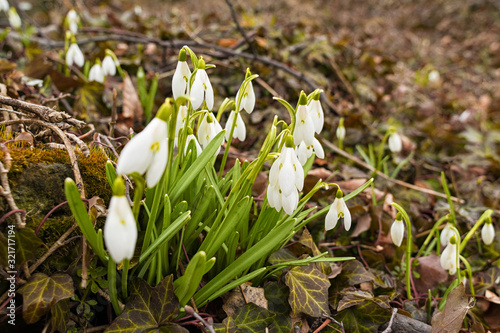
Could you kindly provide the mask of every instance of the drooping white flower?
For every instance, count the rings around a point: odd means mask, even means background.
[[[228,141],[231,128],[234,121],[234,117],[236,113],[236,122],[235,127],[233,133],[233,138],[238,138],[238,140],[243,141],[244,141],[246,137],[246,129],[245,124],[239,112],[237,112],[233,110],[234,111],[231,111],[229,116],[226,122],[225,128],[226,132],[225,137],[226,141]]]
[[[288,142],[282,150],[280,156],[276,159],[271,167],[269,175],[269,184],[267,188],[267,196],[269,205],[279,211],[283,208],[286,214],[287,212],[290,216],[297,207],[299,199],[298,192],[302,190],[304,183],[304,172],[300,163],[295,154],[293,147],[293,143]]]
[[[148,187],[152,187],[157,184],[164,172],[168,157],[167,127],[168,109],[165,113],[159,112],[156,117],[148,125],[144,130],[132,138],[130,142],[123,148],[118,161],[117,170],[117,174],[129,174],[135,172],[142,174],[146,173],[146,180]]]
[[[200,59],[198,63],[199,67],[196,72],[194,80],[190,93],[191,101],[193,109],[198,109],[203,105],[203,101],[206,101],[207,109],[212,111],[214,103],[214,94],[213,89],[205,69],[205,63],[203,59]]]
[[[319,92],[315,94],[310,102],[309,101],[308,108],[309,112],[311,116],[311,118],[314,124],[315,131],[318,135],[320,133],[323,127],[324,123],[324,113],[321,104],[320,99],[320,95],[321,91],[319,91]]]
[[[203,148],[206,148],[207,146],[217,134],[221,132],[222,128],[216,118],[211,112],[207,112],[200,124],[198,128],[198,134],[197,132],[199,142]],[[220,146],[215,154],[216,156],[220,151]]]
[[[186,105],[181,105],[179,108],[177,115],[176,121],[175,136],[177,138],[179,134],[179,133],[184,127],[185,122],[187,117],[188,117],[188,109]]]
[[[331,205],[328,213],[325,218],[325,230],[327,231],[333,229],[336,225],[339,219],[342,217],[344,218],[344,226],[347,232],[351,226],[351,215],[349,210],[344,200],[342,191],[339,189],[336,194],[336,198]]]
[[[66,19],[68,26],[69,30],[74,34],[75,36],[78,30],[78,26],[80,19],[78,15],[75,10],[71,9],[67,14]]]
[[[313,121],[307,107],[307,98],[304,92],[302,92],[299,100],[299,104],[297,108],[295,128],[293,134],[293,138],[296,145],[300,145],[303,140],[308,147],[313,144],[315,128]]]
[[[238,112],[239,110],[240,112],[243,108],[249,114],[253,112],[255,104],[255,100],[256,100],[252,82],[250,81],[249,81],[244,92],[242,98],[241,96],[241,101]],[[243,84],[242,85],[238,91],[235,98],[236,102],[238,101],[241,91]],[[247,73],[246,77],[247,77],[252,74],[247,69]]]
[[[22,24],[20,16],[19,16],[15,7],[10,7],[8,11],[8,19],[9,23],[12,27],[16,29],[20,29]]]
[[[172,83],[172,88],[174,100],[175,99],[182,95],[188,95],[189,91],[189,80],[191,76],[191,72],[187,63],[187,58],[186,51],[183,47],[179,54],[177,66],[173,76]]]
[[[191,133],[190,135],[189,133],[186,139],[186,144],[184,149],[184,153],[187,154],[187,150],[190,142],[193,140],[196,148],[197,156],[201,155],[202,149],[195,136]]]
[[[69,46],[65,59],[66,63],[68,66],[72,66],[74,64],[78,66],[78,67],[82,67],[85,63],[84,56],[78,45],[79,44],[73,43]]]
[[[397,216],[391,227],[391,237],[394,244],[399,247],[401,244],[403,240],[404,236],[405,227],[402,219],[401,216]]]
[[[446,246],[449,242],[449,239],[456,234],[454,232],[451,228],[453,226],[451,223],[447,223],[446,225],[441,232],[440,237],[440,241],[442,246]]]
[[[8,13],[10,7],[9,4],[7,0],[0,0],[0,11],[5,11],[3,12]]]
[[[303,140],[297,148],[296,146],[296,153],[299,160],[302,165],[306,165],[307,159],[312,155],[313,151],[317,157],[323,159],[325,155],[324,156],[324,151],[322,147],[320,142],[315,138],[314,137],[313,144],[309,146],[306,146],[305,142]]]
[[[90,68],[89,75],[89,81],[95,81],[101,83],[105,82],[104,81],[104,75],[103,70],[100,63],[96,63]]]
[[[103,238],[112,260],[119,264],[125,259],[132,259],[134,252],[138,234],[135,220],[130,206],[124,194],[117,196],[112,196],[110,203],[107,217],[103,232]]]
[[[346,130],[344,126],[344,118],[340,118],[339,124],[336,130],[336,136],[339,141],[343,141],[345,137],[346,133]]]
[[[455,274],[457,269],[457,247],[455,237],[454,235],[450,240],[450,241],[441,254],[440,261],[441,265],[443,269],[448,270],[451,275]]]
[[[116,73],[116,65],[114,60],[110,55],[106,55],[103,60],[102,63],[102,71],[104,76],[114,76]]]
[[[402,141],[400,136],[396,131],[389,136],[388,141],[389,148],[393,153],[397,153],[401,152],[402,148]]]
[[[489,245],[493,243],[495,236],[495,230],[493,225],[491,221],[487,221],[483,226],[483,227],[481,231],[481,235],[483,242],[487,245]]]

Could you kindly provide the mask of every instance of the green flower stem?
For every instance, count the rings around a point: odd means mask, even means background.
[[[116,315],[120,315],[122,311],[119,304],[118,299],[116,285],[116,264],[112,259],[108,261],[108,290],[112,305]]]
[[[444,172],[441,172],[441,179],[442,185],[446,195],[448,203],[450,207],[451,223],[456,226],[456,220],[454,207],[453,202],[451,199],[451,195],[447,184],[446,179]]]
[[[394,202],[391,204],[402,214],[404,219],[406,223],[407,238],[406,259],[406,280],[407,298],[412,300],[411,289],[411,262],[412,246],[411,225],[410,219],[406,211],[398,204]]]
[[[488,209],[483,213],[479,219],[467,234],[461,243],[459,249],[459,253],[461,253],[472,236],[479,228],[485,221],[488,218],[492,215],[493,211],[492,209]]]
[[[122,286],[122,296],[123,300],[126,300],[128,296],[128,289],[127,291],[128,280],[129,260],[130,259],[124,259],[122,263],[123,267],[122,268],[122,278],[121,282]]]
[[[380,171],[381,164],[383,157],[384,152],[386,144],[387,141],[389,136],[392,132],[391,130],[388,130],[384,135],[380,144],[378,148],[377,156],[374,167],[376,168],[376,170]]]
[[[456,262],[457,267],[456,270],[457,278],[460,282],[461,277],[460,270],[460,257],[461,239],[460,234],[457,228],[453,226],[451,226],[450,229],[455,233],[457,245],[456,243],[456,256],[457,264]]]
[[[447,214],[439,219],[434,225],[431,231],[427,237],[424,242],[421,246],[416,256],[417,257],[421,256],[424,251],[430,242],[433,238],[434,234],[438,235],[437,234],[437,232],[439,227],[443,222],[448,221],[448,217],[449,215]]]
[[[219,178],[221,179],[223,174],[229,151],[233,136],[237,121],[237,118],[240,112],[235,109],[234,112],[235,112],[235,116],[233,118],[233,122],[231,125],[231,127],[223,157],[220,168],[219,173]],[[234,111],[229,111],[232,112]]]
[[[138,222],[138,218],[141,205],[141,201],[144,193],[145,182],[143,177],[139,174],[138,173],[134,173],[129,176],[134,180],[135,186],[134,196],[133,203],[133,207],[132,209],[134,218],[139,231],[141,230],[140,225]]]
[[[475,292],[473,284],[473,279],[471,266],[470,265],[466,258],[461,255],[459,257],[460,259],[464,264],[468,273],[469,277],[470,290],[472,295],[475,301]]]

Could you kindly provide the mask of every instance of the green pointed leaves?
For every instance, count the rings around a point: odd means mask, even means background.
[[[318,269],[313,263],[311,265],[299,267],[295,267],[288,271],[285,278],[285,283],[290,289],[289,302],[294,313],[303,313],[314,317],[318,317],[330,313],[328,305],[328,289],[330,286],[330,282],[325,274]]]
[[[149,331],[168,332],[188,332],[187,330],[171,322],[177,317],[179,310],[179,303],[174,295],[173,280],[173,275],[165,277],[156,287],[150,287],[143,279],[135,279],[131,287],[131,297],[124,310],[120,316],[114,320],[112,324],[107,328],[105,332],[145,332]]]
[[[205,252],[201,251],[194,255],[189,263],[183,276],[177,279],[174,283],[175,290],[175,294],[179,300],[180,305],[182,306],[186,305],[190,298],[194,295],[203,276],[205,272],[205,267],[207,263],[206,258]]]
[[[52,306],[61,300],[69,298],[74,295],[74,288],[72,279],[69,275],[61,273],[57,273],[51,276],[50,277],[42,273],[35,273],[27,283],[18,290],[19,293],[23,295],[23,317],[27,324],[31,324],[36,322],[41,319],[41,317],[51,310]]]

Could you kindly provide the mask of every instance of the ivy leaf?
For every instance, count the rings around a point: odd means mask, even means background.
[[[133,281],[131,288],[131,297],[122,314],[114,320],[105,332],[146,332],[150,331],[169,332],[189,332],[181,326],[170,322],[176,318],[179,311],[179,303],[174,293],[173,282],[173,275],[165,277],[156,287],[150,287],[144,280],[137,278]]]
[[[244,305],[236,315],[234,321],[238,329],[237,333],[258,333],[265,332],[267,327],[273,323],[273,319],[274,315],[269,311],[252,303],[248,303]]]
[[[69,299],[65,299],[56,303],[51,309],[51,315],[52,313],[51,322],[51,333],[57,331],[62,332],[66,332],[66,325],[69,319],[69,310],[70,306]]]
[[[340,280],[342,283],[346,283],[351,286],[357,285],[366,282],[370,282],[375,280],[375,276],[371,272],[366,269],[360,261],[356,260],[350,260],[343,264],[342,271],[336,279]]]
[[[289,289],[287,286],[278,284],[277,282],[272,282],[267,284],[264,288],[265,297],[268,301],[268,308],[271,312],[275,314],[274,321],[271,328],[271,331],[281,333],[290,333],[292,326],[292,322],[290,317],[290,313],[291,309],[289,304],[287,300],[289,296]]]
[[[316,256],[321,254],[321,252],[318,248],[313,239],[310,233],[307,229],[308,228],[304,228],[302,235],[299,241],[302,244],[307,247],[311,249],[313,255]],[[320,262],[315,264],[319,267],[318,268],[325,274],[328,275],[331,273],[331,269],[327,263],[323,262]]]
[[[236,331],[236,325],[233,318],[232,317],[228,317],[224,319],[222,323],[216,323],[213,325],[215,332],[226,333],[235,333]]]
[[[343,323],[345,332],[356,333],[366,333],[371,332],[376,333],[381,325],[389,321],[391,315],[390,311],[381,307],[373,301],[369,300],[366,300],[362,303],[357,305],[343,310],[334,316],[336,320]],[[338,326],[333,324],[331,325]]]
[[[389,301],[390,301],[389,297],[385,295],[382,295],[375,298],[373,294],[369,291],[357,289],[353,287],[349,287],[342,290],[339,294],[343,296],[338,305],[337,310],[339,312],[345,309],[370,301],[374,302],[382,308],[386,309],[390,309]]]
[[[26,261],[35,259],[39,248],[44,246],[44,244],[34,233],[33,229],[27,228],[22,229],[16,229],[15,238],[14,237],[15,243],[11,242],[10,247],[15,247],[15,253],[16,267],[18,267],[26,262]],[[2,254],[0,257],[0,264],[7,267],[7,254],[8,240],[4,235],[0,233],[0,254]],[[15,270],[12,266],[9,270]]]
[[[462,328],[463,320],[469,309],[469,302],[465,292],[465,288],[463,284],[460,284],[450,292],[446,301],[446,304],[442,312],[437,310],[435,314],[433,315],[431,323],[432,324],[431,333],[439,333],[458,332]]]
[[[311,264],[312,265],[295,267],[288,271],[285,278],[285,283],[290,289],[289,302],[294,314],[303,313],[313,317],[319,317],[323,314],[328,314],[330,313],[328,305],[328,290],[330,283],[325,274],[318,269],[315,265]]]
[[[74,292],[73,281],[69,275],[61,273],[56,273],[50,277],[42,273],[35,273],[27,283],[18,290],[19,293],[23,295],[23,317],[27,324],[31,324],[36,322],[51,309],[53,305],[62,300],[74,296]]]
[[[268,261],[271,265],[273,265],[281,263],[288,261],[297,260],[297,258],[290,250],[286,249],[281,249],[277,251],[276,251],[269,256]]]

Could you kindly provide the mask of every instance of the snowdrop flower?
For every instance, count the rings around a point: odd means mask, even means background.
[[[95,81],[101,83],[105,82],[104,81],[104,75],[103,70],[100,63],[98,62],[96,62],[91,68],[89,72],[89,81]]]
[[[190,91],[191,101],[193,109],[199,109],[203,104],[205,100],[208,110],[212,110],[214,103],[214,94],[213,89],[205,69],[205,62],[201,57],[198,63],[199,68],[197,69],[193,84]]]
[[[315,128],[314,124],[307,107],[307,98],[304,92],[301,92],[299,103],[296,114],[296,121],[293,136],[294,141],[298,146],[303,140],[308,147],[313,144]]]
[[[308,107],[311,118],[314,124],[315,131],[318,135],[320,133],[323,127],[324,123],[324,113],[320,102],[320,98],[321,90],[318,90],[318,91],[313,97],[311,101],[309,102]]]
[[[332,203],[325,219],[325,230],[327,231],[333,229],[336,225],[339,219],[342,217],[344,218],[344,226],[347,232],[351,226],[351,217],[350,212],[344,200],[342,191],[339,189],[336,194],[336,198],[333,203]]]
[[[179,133],[184,127],[185,122],[187,117],[188,117],[188,109],[186,105],[181,105],[179,108],[177,115],[176,121],[175,136],[177,138],[179,134]]]
[[[402,141],[400,136],[396,131],[389,136],[388,141],[389,148],[393,153],[397,153],[401,152],[402,148]]]
[[[453,226],[451,223],[447,223],[446,225],[441,232],[440,237],[440,241],[442,246],[446,246],[449,242],[449,239],[456,234],[454,232],[451,228]]]
[[[320,142],[315,138],[313,140],[313,144],[309,146],[306,146],[305,142],[303,140],[297,148],[296,146],[296,153],[301,164],[304,165],[307,161],[307,159],[312,155],[313,151],[317,157],[323,159],[325,155],[324,156],[324,151],[322,147]]]
[[[337,126],[336,132],[336,136],[339,141],[343,141],[345,137],[346,133],[346,130],[344,126],[344,118],[340,118],[338,128]]]
[[[450,242],[448,244],[445,248],[441,255],[440,262],[443,269],[448,270],[450,275],[456,274],[455,273],[457,269],[457,248],[455,235],[450,238]]]
[[[78,26],[80,19],[78,15],[75,10],[71,9],[67,14],[66,19],[68,26],[69,29],[75,36],[78,30]]]
[[[141,174],[146,173],[146,180],[148,188],[154,187],[158,182],[163,174],[167,162],[168,154],[167,129],[167,121],[171,110],[168,100],[162,109],[162,106],[157,115],[147,126],[143,131],[133,137],[127,145],[123,149],[120,155],[117,166],[117,175],[130,174],[134,172]]]
[[[249,81],[241,98],[240,106],[238,111],[241,111],[243,108],[249,114],[253,112],[255,104],[255,95],[252,82],[250,81]],[[239,98],[243,84],[242,85],[236,95],[235,101],[237,102]],[[250,75],[251,77],[251,73],[249,69],[248,68],[247,71],[245,78],[246,80]]]
[[[114,76],[116,73],[116,66],[115,62],[111,56],[110,55],[106,55],[103,60],[102,63],[102,71],[104,76],[109,76],[107,75]]]
[[[205,148],[218,133],[222,131],[222,129],[219,123],[216,119],[211,112],[207,112],[200,124],[198,128],[198,139],[202,147]],[[216,155],[220,152],[220,146],[215,154]]]
[[[12,7],[10,7],[8,13],[8,19],[9,23],[12,27],[16,29],[20,29],[22,24],[21,19],[18,14],[16,8]]]
[[[282,150],[280,156],[276,159],[271,167],[269,175],[269,184],[267,188],[267,197],[269,205],[279,211],[283,208],[286,214],[291,215],[297,207],[299,199],[299,195],[298,192],[302,190],[304,183],[304,171],[295,154],[293,139],[290,135],[286,140],[285,145]]]
[[[68,66],[72,66],[74,64],[78,66],[78,67],[82,67],[84,65],[85,59],[84,61],[84,56],[77,44],[74,41],[69,47],[67,51],[65,59],[66,63]]]
[[[186,61],[187,59],[186,51],[183,47],[179,53],[178,61],[176,69],[173,76],[172,85],[173,96],[175,100],[180,96],[184,95],[188,95],[189,91],[189,81],[191,74],[189,67]]]
[[[488,218],[485,223],[481,231],[481,235],[483,242],[487,245],[489,245],[493,243],[495,236],[495,230],[490,218]]]
[[[190,142],[193,141],[194,141],[195,146],[197,154],[198,157],[201,154],[202,150],[202,149],[196,138],[192,133],[192,131],[193,130],[189,129],[190,135],[189,133],[186,139],[186,144],[184,148],[184,153],[187,154],[187,150]]]
[[[0,11],[5,11],[3,12],[8,13],[10,7],[9,4],[7,0],[0,0]]]
[[[134,252],[138,233],[136,223],[130,206],[125,196],[125,186],[122,178],[118,177],[115,181],[114,188],[114,194],[111,199],[105,225],[104,224],[103,236],[106,246],[113,261],[119,264],[125,259],[132,259]]]
[[[246,129],[245,124],[239,112],[237,112],[233,110],[234,111],[231,111],[229,116],[226,122],[225,128],[226,132],[225,137],[226,141],[228,141],[231,128],[233,124],[235,113],[236,115],[236,122],[235,127],[233,133],[233,138],[238,138],[238,140],[243,141],[244,141],[246,137]]]
[[[398,213],[395,220],[392,225],[391,228],[390,233],[391,231],[391,237],[394,244],[399,247],[401,244],[404,237],[405,226],[404,225],[401,214],[399,213]]]

